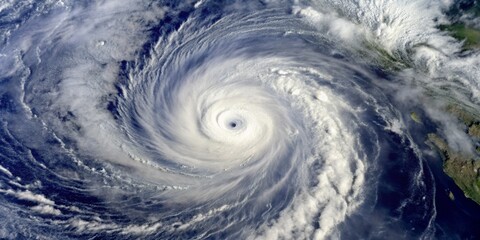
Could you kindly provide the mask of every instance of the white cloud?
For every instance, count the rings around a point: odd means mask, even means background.
[[[61,215],[61,211],[57,209],[50,205],[46,205],[42,204],[40,205],[38,205],[31,208],[34,211],[42,214],[51,215]]]
[[[14,196],[18,198],[18,199],[31,201],[34,202],[42,203],[46,205],[55,205],[55,202],[45,197],[44,195],[40,194],[36,194],[28,190],[24,191],[18,190],[20,191],[14,191],[10,189],[6,190],[0,190],[0,192],[4,192],[5,194]]]
[[[0,165],[0,172],[2,172],[6,175],[11,178],[12,176],[13,178],[13,174],[7,169]]]

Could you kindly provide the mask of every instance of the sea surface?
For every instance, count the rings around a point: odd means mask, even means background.
[[[349,1],[345,0],[289,1],[263,0],[188,1],[110,0],[2,0],[0,4],[0,222],[0,238],[7,239],[480,239],[480,206],[468,198],[442,170],[443,158],[426,137],[433,132],[446,141],[452,150],[477,156],[478,140],[467,135],[461,121],[445,110],[453,104],[480,116],[480,52],[478,48],[465,48],[465,43],[439,28],[459,20],[480,30],[480,18],[468,9],[479,8],[477,2],[418,0]]]

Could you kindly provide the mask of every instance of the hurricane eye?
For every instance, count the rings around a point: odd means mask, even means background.
[[[242,128],[242,122],[238,120],[231,120],[233,121],[228,121],[226,124],[227,129],[232,130],[238,130]]]
[[[480,191],[480,0],[194,0],[0,0],[0,239],[41,235],[46,239],[78,238],[119,239],[353,239],[440,238],[480,238]]]

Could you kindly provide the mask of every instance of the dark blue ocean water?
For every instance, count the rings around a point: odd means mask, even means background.
[[[430,119],[421,102],[412,101],[412,105],[396,99],[397,89],[388,87],[401,77],[387,69],[383,69],[376,62],[358,58],[354,51],[300,21],[289,1],[206,1],[197,5],[186,1],[139,2],[131,14],[129,8],[93,1],[47,3],[18,1],[0,11],[0,239],[242,239],[248,237],[271,238],[273,236],[291,239],[331,237],[340,239],[478,239],[480,232],[480,206],[467,198],[442,170],[442,157],[426,143],[426,136],[441,126],[436,120]],[[219,172],[201,164],[190,166],[184,163],[191,159],[204,157],[203,152],[192,157],[188,150],[195,149],[198,139],[186,146],[180,132],[194,139],[196,132],[183,119],[169,117],[189,108],[188,98],[196,104],[206,102],[206,109],[197,106],[193,111],[204,118],[216,102],[209,99],[224,94],[234,100],[246,96],[232,119],[273,115],[271,132],[281,133],[235,153],[228,154],[207,148],[227,138],[225,135],[206,146],[208,156],[229,158],[259,148],[248,160]],[[316,87],[338,100],[328,104],[317,101],[322,95],[312,96],[314,104],[302,97],[312,93],[309,90]],[[325,111],[317,114],[333,115],[332,122],[321,122],[324,117],[304,115],[304,108],[325,104]],[[291,74],[293,88],[284,95],[275,92],[289,84],[277,84]],[[365,180],[358,186],[352,183],[346,187],[334,181],[350,177],[354,183],[359,175]],[[397,132],[389,129],[392,119],[399,119],[406,126]],[[113,50],[96,50],[97,39],[104,39]],[[237,77],[225,84],[213,78],[218,76]],[[422,125],[410,119],[411,110],[421,116]],[[200,116],[192,125],[208,128]],[[285,134],[292,121],[298,132]],[[181,90],[187,88],[186,99],[176,99]],[[343,173],[334,163],[345,160]],[[242,116],[253,103],[254,114]],[[289,229],[285,235],[265,234]],[[168,151],[179,152],[188,156],[187,160]],[[312,70],[333,75],[331,79]],[[453,201],[448,196],[450,191],[456,196]],[[227,93],[239,91],[233,98]],[[274,102],[265,99],[280,96]],[[244,142],[235,142],[241,150]],[[270,151],[259,147],[266,143]],[[343,156],[331,162],[332,156]],[[255,133],[271,126],[255,129]],[[166,142],[170,149],[157,142]],[[124,154],[131,158],[123,162]],[[164,10],[156,12],[153,9],[160,7]],[[88,26],[76,31],[77,26]]]

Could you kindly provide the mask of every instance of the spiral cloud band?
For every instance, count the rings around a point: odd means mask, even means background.
[[[222,239],[310,239],[361,238],[430,238],[438,236],[435,178],[427,162],[435,156],[425,143],[426,132],[441,126],[450,146],[472,152],[474,145],[440,108],[445,102],[425,103],[427,96],[449,96],[468,106],[478,105],[478,53],[459,59],[455,57],[461,44],[435,29],[435,21],[446,21],[442,11],[452,4],[430,1],[362,1],[357,3],[346,1],[121,1],[49,1],[42,3],[15,1],[0,4],[1,18],[19,22],[1,29],[2,43],[0,54],[2,132],[0,162],[2,204],[0,217],[10,216],[0,231],[0,236],[7,238],[46,238],[161,239],[165,238]],[[408,119],[413,109],[427,118],[421,130]],[[386,66],[385,53],[397,57],[401,69]],[[427,23],[423,26],[416,26],[419,19]],[[456,72],[456,82],[448,78]]]

